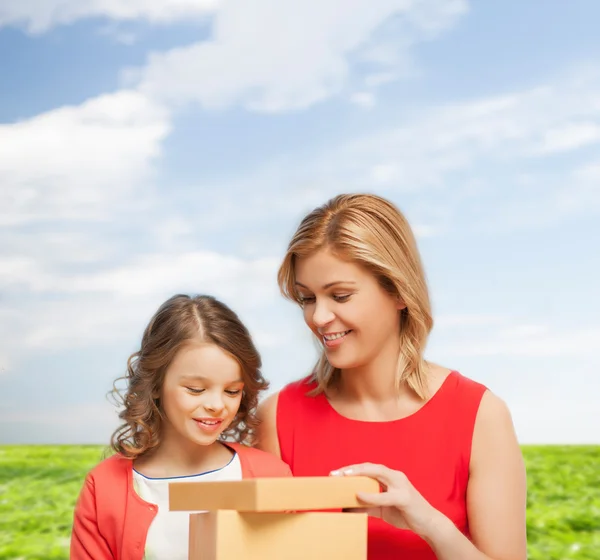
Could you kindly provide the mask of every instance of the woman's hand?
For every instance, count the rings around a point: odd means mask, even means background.
[[[380,518],[398,528],[411,530],[425,539],[450,521],[443,514],[430,505],[427,501],[414,487],[403,472],[392,470],[382,465],[367,463],[349,466],[330,472],[331,476],[367,476],[379,481],[383,488],[381,493],[375,494],[359,493],[357,496],[360,502],[365,503],[365,508],[356,511],[364,511],[372,516]]]

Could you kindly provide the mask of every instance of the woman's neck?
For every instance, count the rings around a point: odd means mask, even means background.
[[[397,344],[390,344],[383,348],[379,352],[373,359],[358,367],[342,370],[339,385],[336,392],[339,398],[350,401],[358,402],[365,401],[377,401],[382,402],[397,399],[402,388],[397,385],[397,372],[399,353],[399,348]]]

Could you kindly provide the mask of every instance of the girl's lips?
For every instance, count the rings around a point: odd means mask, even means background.
[[[194,419],[198,427],[204,431],[211,432],[218,431],[223,423],[223,419],[212,419],[208,418],[202,419]]]

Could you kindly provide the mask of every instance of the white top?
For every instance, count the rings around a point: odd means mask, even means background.
[[[241,463],[236,453],[229,463],[221,469],[200,474],[181,477],[167,478],[149,478],[134,470],[133,475],[134,488],[142,499],[158,506],[158,512],[150,526],[147,537],[144,560],[188,560],[189,534],[189,512],[181,511],[169,511],[168,500],[168,483],[181,482],[236,480],[242,480]]]

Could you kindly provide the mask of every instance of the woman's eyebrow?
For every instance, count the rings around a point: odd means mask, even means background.
[[[348,284],[355,285],[356,285],[356,282],[347,280],[340,280],[338,281],[334,281],[326,284],[321,288],[323,289],[327,289],[335,285],[343,284],[350,285]],[[295,285],[306,289],[309,290],[309,288],[301,283],[296,281]]]

